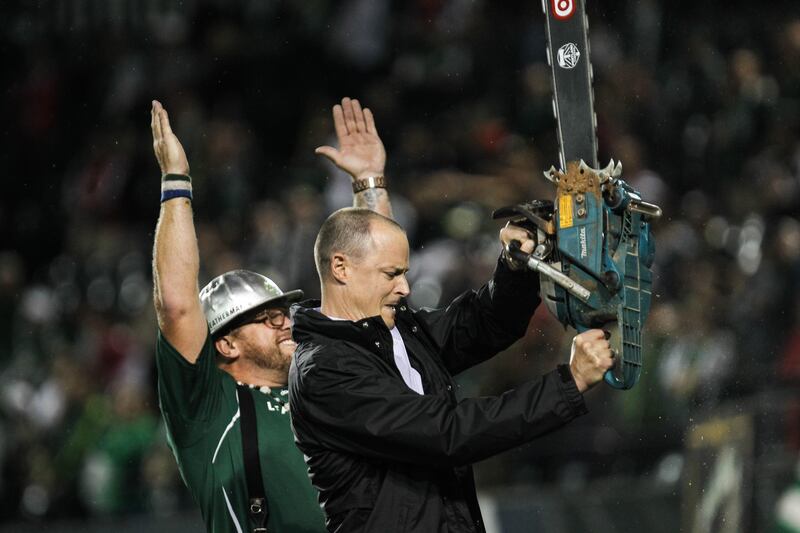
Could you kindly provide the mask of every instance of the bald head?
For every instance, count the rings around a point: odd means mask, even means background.
[[[381,227],[390,228],[404,233],[402,227],[394,221],[368,209],[363,208],[347,207],[335,212],[322,224],[315,243],[314,252],[315,263],[320,279],[323,284],[331,279],[331,257],[337,253],[341,253],[356,261],[362,259],[366,253],[374,244],[372,233],[373,228]]]

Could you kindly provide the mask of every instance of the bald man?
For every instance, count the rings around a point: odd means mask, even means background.
[[[347,208],[332,214],[319,231],[315,247],[315,258],[322,289],[322,300],[293,307],[294,335],[297,347],[289,372],[290,409],[296,440],[304,454],[313,485],[319,490],[329,532],[484,532],[470,464],[519,445],[554,430],[587,411],[581,393],[602,380],[603,373],[613,366],[613,355],[602,331],[592,330],[574,337],[571,363],[496,397],[456,400],[454,375],[509,347],[526,333],[529,321],[540,301],[537,275],[509,262],[503,252],[491,281],[476,291],[467,291],[441,310],[412,310],[405,301],[408,294],[409,244],[403,229],[392,220],[365,209]],[[509,225],[499,232],[503,247],[516,240],[529,253],[535,245],[525,230]]]

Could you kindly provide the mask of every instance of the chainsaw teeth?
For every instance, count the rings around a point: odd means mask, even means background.
[[[543,172],[544,176],[550,181],[554,183],[558,183],[559,181],[559,177],[558,172],[554,166],[551,166],[549,170]]]
[[[584,160],[580,160],[578,164],[578,169],[583,173],[593,174],[597,176],[600,185],[609,184],[613,185],[618,180],[622,173],[622,162],[611,159],[606,167],[599,169],[595,169],[589,166]],[[543,172],[544,177],[555,184],[560,183],[562,177],[565,173],[556,169],[555,166],[551,166],[548,170]]]
[[[612,158],[609,163],[605,168],[601,169],[597,172],[598,177],[601,184],[608,182],[612,175],[614,170],[614,162]]]
[[[601,184],[604,184],[610,181],[614,181],[620,177],[622,173],[622,165],[620,161],[615,162],[612,158],[606,167],[599,169],[595,169],[591,167],[582,160],[579,162],[579,169],[585,172],[590,172],[597,175]]]

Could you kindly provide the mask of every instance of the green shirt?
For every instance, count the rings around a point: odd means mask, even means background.
[[[168,442],[176,458],[181,475],[200,508],[209,532],[248,533],[253,527],[247,512],[248,496],[244,468],[236,384],[231,376],[216,366],[216,352],[209,335],[195,364],[187,362],[159,332],[157,344],[158,392],[161,411],[166,423]],[[263,480],[269,507],[268,530],[272,533],[319,533],[325,531],[323,514],[317,500],[317,494],[309,481],[302,453],[296,448],[290,424],[287,389],[250,389],[256,406],[259,449]]]

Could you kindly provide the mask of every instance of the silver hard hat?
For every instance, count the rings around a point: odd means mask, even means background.
[[[287,304],[298,301],[303,298],[303,293],[300,289],[284,292],[270,279],[260,274],[246,270],[234,270],[223,274],[210,281],[200,292],[199,296],[204,314],[212,335],[216,334],[238,317],[256,308],[264,306],[269,303],[282,304]]]

